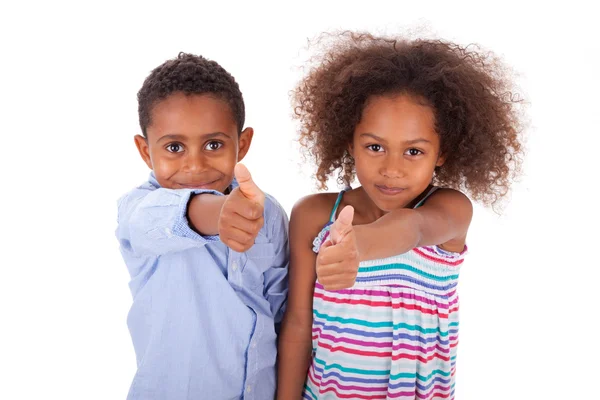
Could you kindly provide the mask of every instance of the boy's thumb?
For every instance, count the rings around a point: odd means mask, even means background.
[[[257,202],[263,205],[264,201],[264,193],[260,189],[254,182],[250,173],[246,167],[242,163],[237,163],[234,169],[234,173],[236,178],[239,185],[240,190],[245,197],[249,199]]]

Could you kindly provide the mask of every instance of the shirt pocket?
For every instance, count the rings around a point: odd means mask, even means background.
[[[275,255],[275,246],[271,243],[256,243],[245,253],[246,257],[245,264],[243,270],[243,276],[244,282],[248,284],[248,287],[255,289],[260,289],[261,295],[264,284],[264,280],[263,273],[273,266],[273,263]]]

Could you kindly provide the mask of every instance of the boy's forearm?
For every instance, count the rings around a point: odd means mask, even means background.
[[[206,236],[218,235],[218,225],[222,206],[227,198],[227,196],[219,196],[205,193],[207,194],[199,194],[192,197],[188,204],[187,214],[190,227],[200,234]]]
[[[421,220],[419,215],[412,210],[407,209],[393,211],[387,214],[378,220],[370,224],[364,225],[358,225],[354,227],[355,231],[360,261],[390,257],[399,254],[404,253],[419,245],[420,240],[421,230],[420,226]]]

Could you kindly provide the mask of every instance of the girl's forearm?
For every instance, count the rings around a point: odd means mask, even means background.
[[[421,222],[419,214],[410,209],[394,210],[371,224],[361,225],[354,226],[356,237],[360,261],[384,258],[408,252],[419,244],[421,235],[420,224]]]

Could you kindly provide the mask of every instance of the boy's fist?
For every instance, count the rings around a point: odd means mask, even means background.
[[[218,226],[220,240],[233,250],[239,252],[246,252],[254,243],[254,241],[264,223],[264,217],[263,219],[265,195],[254,182],[247,168],[242,164],[238,163],[235,167],[234,172],[239,185],[227,197],[221,210]]]

